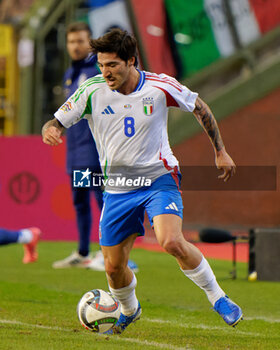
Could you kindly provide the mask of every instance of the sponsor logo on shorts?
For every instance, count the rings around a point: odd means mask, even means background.
[[[172,210],[179,211],[177,205],[176,206],[175,202],[170,203],[167,207],[166,205],[165,209],[170,210],[171,209]]]

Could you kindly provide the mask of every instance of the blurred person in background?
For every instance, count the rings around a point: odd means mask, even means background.
[[[85,169],[89,168],[92,173],[103,174],[99,162],[99,158],[95,143],[86,119],[67,130],[66,136],[67,142],[67,171],[71,180],[72,196],[76,214],[77,225],[79,236],[79,243],[78,250],[73,252],[71,255],[62,260],[57,261],[53,263],[53,268],[65,268],[74,267],[89,268],[100,271],[105,271],[103,253],[99,250],[93,258],[90,254],[90,239],[92,224],[91,197],[91,193],[94,193],[100,212],[103,204],[103,195],[101,187],[81,188],[72,186],[73,179],[72,175],[73,169]],[[100,73],[97,63],[97,57],[90,52],[90,45],[91,31],[89,25],[83,22],[76,22],[69,25],[66,32],[67,51],[72,61],[70,68],[64,73],[63,83],[66,100],[72,95],[82,83]],[[131,261],[129,263],[132,269],[137,270],[137,265]]]
[[[5,245],[17,243],[24,245],[24,252],[23,263],[26,264],[31,263],[37,261],[38,257],[37,247],[41,234],[41,229],[34,227],[24,229],[16,230],[11,230],[0,228],[0,246]]]

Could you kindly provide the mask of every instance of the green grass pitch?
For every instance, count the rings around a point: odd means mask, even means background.
[[[164,253],[133,249],[131,256],[139,265],[137,294],[143,309],[141,319],[130,326],[123,334],[110,337],[89,332],[80,325],[76,313],[76,307],[80,298],[86,291],[96,288],[108,290],[104,272],[98,272],[80,269],[54,270],[51,266],[52,262],[66,256],[76,247],[76,243],[41,242],[39,248],[39,262],[29,265],[23,265],[21,261],[23,253],[20,245],[0,247],[0,350],[91,350],[100,349],[117,350],[121,349],[146,350],[158,349],[177,350],[201,350],[208,349],[239,350],[248,349],[273,350],[280,349],[280,283],[266,282],[250,282],[246,281],[247,264],[237,263],[237,280],[230,280],[231,261],[209,260],[222,287],[243,309],[245,319],[235,328],[229,327],[212,309],[204,293],[183,275],[173,258]],[[93,250],[98,248],[94,245]]]

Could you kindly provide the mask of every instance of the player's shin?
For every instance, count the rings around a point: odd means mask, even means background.
[[[133,278],[131,283],[127,286],[119,289],[114,289],[109,286],[110,291],[115,298],[120,302],[121,306],[121,311],[123,315],[129,316],[135,313],[138,307],[138,301],[136,296],[135,289],[137,284],[137,280],[134,274],[133,273]]]
[[[203,290],[206,294],[210,302],[213,306],[218,299],[225,296],[224,291],[220,287],[216,280],[216,278],[211,268],[206,259],[203,256],[200,263],[195,269],[191,270],[182,270],[184,274]]]

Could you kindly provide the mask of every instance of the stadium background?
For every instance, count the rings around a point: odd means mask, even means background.
[[[53,148],[44,145],[39,134],[43,123],[48,120],[63,101],[61,83],[64,70],[69,63],[65,48],[65,26],[74,20],[84,20],[90,24],[95,38],[101,35],[109,28],[116,25],[134,32],[139,41],[139,50],[142,68],[159,73],[163,72],[175,76],[183,83],[200,94],[211,107],[218,121],[228,151],[243,172],[244,177],[237,177],[232,187],[209,180],[209,174],[217,175],[208,168],[214,161],[213,152],[206,137],[192,116],[176,111],[170,112],[169,131],[171,144],[184,172],[194,172],[201,166],[202,177],[196,188],[183,188],[185,230],[195,230],[208,225],[244,231],[254,227],[279,227],[280,215],[279,168],[280,164],[279,149],[280,113],[279,109],[280,87],[279,73],[280,69],[280,3],[276,0],[126,0],[50,1],[32,0],[16,1],[2,0],[0,10],[0,210],[0,225],[9,228],[38,226],[44,231],[44,240],[75,240],[77,235],[68,179],[65,170],[65,145]],[[97,224],[94,225],[92,239],[97,240]],[[94,216],[100,217],[94,202]]]

